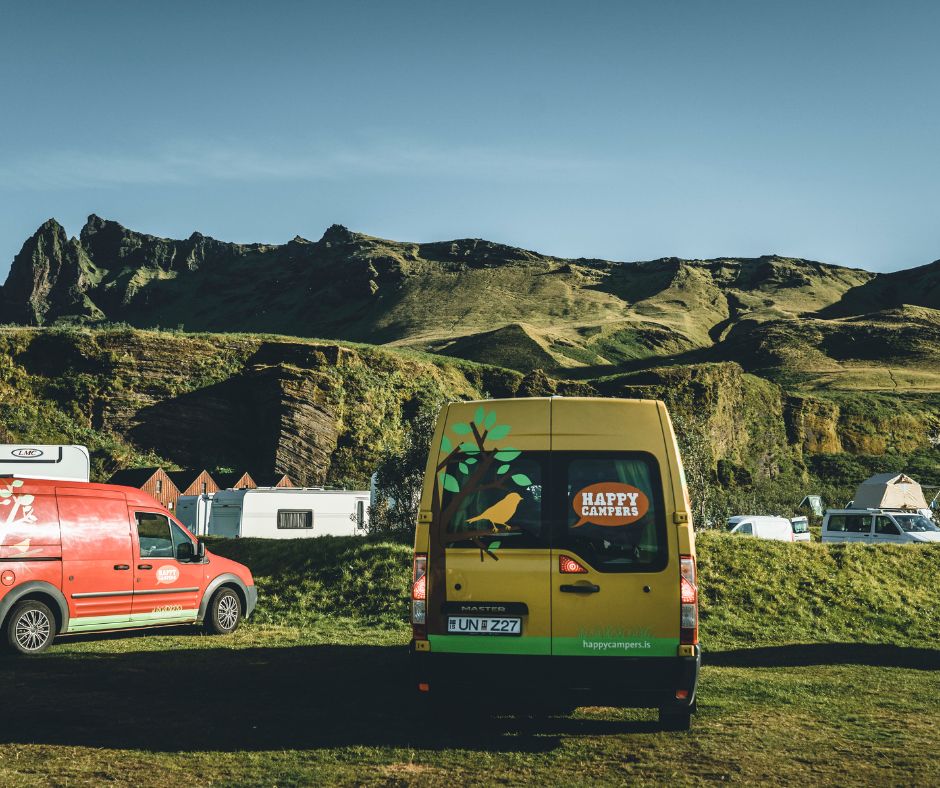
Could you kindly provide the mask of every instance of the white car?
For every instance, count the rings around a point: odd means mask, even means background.
[[[726,529],[729,533],[752,536],[764,539],[790,542],[797,541],[793,523],[784,517],[756,515],[740,515],[729,518],[726,525]],[[809,534],[807,529],[807,538]]]
[[[867,510],[846,510],[828,510],[824,518],[821,537],[823,542],[855,542],[869,544],[896,543],[917,543],[940,542],[940,528],[930,519],[918,512],[910,511],[871,509]]]

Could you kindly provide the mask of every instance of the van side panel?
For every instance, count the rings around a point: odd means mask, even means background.
[[[42,487],[23,479],[2,479],[0,483],[0,572],[5,576],[0,588],[0,600],[28,583],[44,583],[60,590],[62,581],[61,544],[56,498],[49,486]]]
[[[98,491],[90,492],[80,488],[57,488],[57,495],[62,538],[63,592],[70,606],[69,632],[126,626],[131,617],[134,572],[131,528],[125,496],[120,492]]]

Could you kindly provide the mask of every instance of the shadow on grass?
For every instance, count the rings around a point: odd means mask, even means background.
[[[0,743],[27,743],[157,751],[247,751],[367,746],[533,753],[555,750],[564,735],[615,735],[658,731],[656,723],[514,714],[482,706],[459,707],[445,718],[419,704],[410,690],[408,656],[404,647],[312,645],[282,648],[205,648],[147,652],[58,654],[55,650],[36,658],[0,657],[0,686],[4,687],[5,711],[0,727]],[[84,636],[78,639],[108,640],[110,636]]]
[[[878,667],[896,667],[923,670],[940,670],[940,650],[880,644],[836,643],[823,643],[737,649],[715,652],[704,652],[703,664],[726,667],[798,667],[822,665],[860,665]]]

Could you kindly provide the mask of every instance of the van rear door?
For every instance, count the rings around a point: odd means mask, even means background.
[[[680,597],[678,542],[672,516],[677,498],[666,448],[664,428],[656,402],[593,401],[554,399],[552,416],[554,496],[552,506],[561,514],[556,521],[551,564],[552,655],[630,656],[676,656],[680,638]]]
[[[436,653],[549,654],[551,630],[549,575],[551,555],[544,496],[549,468],[550,399],[531,399],[476,403],[457,403],[449,406],[441,445],[431,450],[438,456],[429,544],[428,637]]]

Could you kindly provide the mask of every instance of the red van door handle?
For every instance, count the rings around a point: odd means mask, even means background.
[[[148,564],[140,564],[136,567],[140,570],[150,570],[152,569],[152,565]]]
[[[114,570],[129,570],[131,566],[124,564],[118,564],[113,566]]]
[[[586,594],[596,593],[600,591],[599,585],[594,584],[572,585],[565,584],[560,586],[560,591],[569,593]]]

